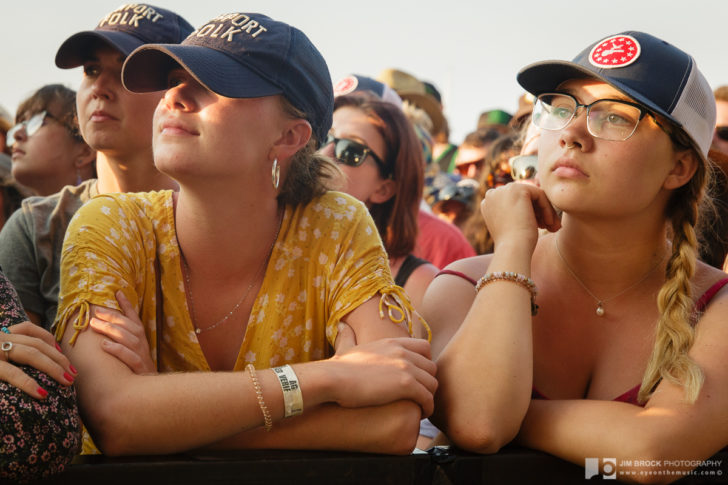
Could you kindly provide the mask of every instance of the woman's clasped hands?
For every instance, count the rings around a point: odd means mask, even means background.
[[[336,345],[336,354],[330,359],[323,361],[334,377],[331,392],[335,394],[330,400],[344,407],[361,407],[382,405],[401,400],[410,400],[421,406],[423,418],[431,415],[434,409],[433,397],[438,385],[436,378],[436,364],[431,360],[430,345],[426,340],[405,337],[384,339],[357,345],[354,333],[348,325],[340,322]]]

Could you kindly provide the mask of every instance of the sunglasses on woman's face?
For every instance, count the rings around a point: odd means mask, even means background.
[[[717,137],[724,141],[728,141],[728,126],[717,126],[715,130]]]
[[[536,173],[538,159],[536,155],[518,155],[509,158],[509,164],[511,168],[511,175],[514,181],[534,179]]]
[[[54,120],[67,128],[74,139],[81,141],[82,139],[78,131],[60,121],[55,117],[46,111],[42,111],[34,115],[27,120],[19,123],[12,127],[6,134],[6,144],[9,148],[16,142],[15,135],[22,129],[24,129],[27,138],[32,137],[40,128],[46,124],[46,120],[50,119]]]
[[[16,140],[15,141],[15,136],[20,129],[24,129],[27,137],[33,136],[44,124],[46,117],[53,119],[53,116],[45,111],[43,111],[34,115],[27,120],[17,124],[8,130],[6,137],[6,142],[7,146],[12,146]]]
[[[386,178],[390,175],[384,162],[366,145],[357,141],[345,138],[337,138],[329,134],[322,148],[332,144],[334,145],[334,155],[338,162],[342,163],[349,166],[356,167],[362,165],[367,156],[371,156],[377,165],[382,176]]]

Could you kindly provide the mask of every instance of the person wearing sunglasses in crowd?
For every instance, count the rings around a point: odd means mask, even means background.
[[[485,127],[468,134],[460,145],[455,156],[453,172],[458,174],[462,177],[478,180],[485,167],[486,162],[486,158],[491,147],[502,135],[500,131],[494,128]]]
[[[725,364],[728,342],[726,274],[696,260],[696,224],[710,174],[708,155],[715,121],[715,105],[709,86],[692,57],[672,45],[645,33],[633,31],[614,35],[590,45],[572,61],[547,61],[529,65],[518,74],[518,82],[537,97],[532,120],[541,130],[538,150],[540,187],[513,183],[486,193],[483,214],[495,242],[493,255],[462,261],[450,266],[451,274],[435,278],[426,295],[424,313],[428,321],[450,326],[454,335],[437,359],[439,386],[435,419],[453,442],[468,450],[491,454],[512,440],[584,466],[586,457],[614,457],[619,465],[617,478],[645,481],[677,479],[728,444],[728,368]],[[552,233],[538,238],[538,227],[546,228]],[[559,220],[555,207],[564,212]]]
[[[219,16],[202,25],[180,45],[143,45],[128,57],[123,68],[124,85],[135,93],[166,89],[153,117],[154,158],[158,168],[179,183],[180,191],[100,195],[81,208],[70,225],[64,246],[57,337],[78,369],[77,389],[86,427],[101,450],[110,455],[170,453],[207,446],[219,448],[254,448],[341,449],[389,453],[409,453],[414,445],[421,416],[431,414],[436,383],[428,342],[408,335],[419,322],[406,296],[393,282],[377,230],[364,205],[346,194],[326,190],[338,173],[336,163],[315,151],[328,135],[333,109],[332,85],[324,58],[300,30],[260,14],[234,13]],[[110,309],[118,310],[116,293],[120,291],[138,312],[156,371],[141,376],[102,349],[104,334],[87,330],[90,324]],[[125,335],[130,326],[123,322],[108,321],[119,335]]]
[[[83,76],[75,102],[66,88],[48,89],[49,93],[36,95],[19,108],[19,118],[27,122],[17,127],[13,171],[19,176],[31,166],[48,165],[51,152],[58,151],[63,137],[78,156],[68,158],[69,167],[82,158],[85,164],[79,170],[80,179],[86,178],[94,168],[92,151],[96,150],[96,167],[99,176],[79,184],[74,169],[70,169],[70,180],[65,179],[52,196],[28,198],[0,232],[0,264],[17,291],[26,312],[32,321],[49,329],[55,318],[59,288],[61,249],[66,229],[71,218],[83,204],[99,193],[156,190],[176,188],[176,183],[155,169],[151,151],[152,115],[161,93],[133,94],[122,87],[120,73],[124,58],[135,48],[150,41],[179,42],[194,29],[187,21],[173,12],[143,4],[123,5],[107,14],[94,30],[75,33],[61,45],[56,55],[56,65],[64,70],[83,66]],[[46,136],[59,137],[41,153],[34,151],[35,143],[42,144]],[[63,112],[49,96],[59,90],[64,93]],[[124,353],[123,347],[114,345],[109,350]],[[121,20],[134,18],[134,22]]]
[[[365,203],[376,225],[389,259],[389,267],[397,285],[402,286],[417,310],[420,306],[424,292],[438,270],[435,266],[412,254],[416,244],[419,206],[422,197],[424,164],[419,143],[410,123],[399,108],[392,104],[355,93],[335,98],[332,128],[322,149],[324,154],[335,159],[344,175],[342,190]]]
[[[85,180],[95,177],[95,151],[86,144],[80,134],[76,112],[76,92],[57,83],[41,87],[17,107],[16,124],[8,131],[6,143],[12,148],[13,176],[18,182],[31,189],[38,195],[43,196],[54,194],[67,185],[78,185]]]

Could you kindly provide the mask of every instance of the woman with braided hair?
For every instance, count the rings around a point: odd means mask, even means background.
[[[541,129],[538,170],[540,185],[512,184],[489,191],[481,208],[494,242],[494,254],[455,262],[432,282],[425,297],[423,313],[433,330],[433,354],[437,355],[439,387],[434,420],[458,446],[482,453],[494,452],[512,440],[584,466],[586,457],[614,457],[619,465],[617,479],[677,479],[728,444],[728,368],[725,364],[728,342],[726,274],[697,260],[696,226],[711,171],[707,157],[716,111],[710,88],[691,56],[661,40],[642,32],[625,32],[591,44],[572,61],[547,61],[529,65],[518,74],[518,82],[537,97],[532,122]],[[538,238],[539,227],[551,232]]]

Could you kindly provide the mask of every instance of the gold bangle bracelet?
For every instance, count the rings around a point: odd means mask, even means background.
[[[264,401],[262,390],[257,378],[255,369],[252,364],[249,364],[245,367],[249,374],[253,384],[257,398],[258,403],[263,415],[264,421],[264,427],[267,432],[272,429],[272,419],[269,411]]]

